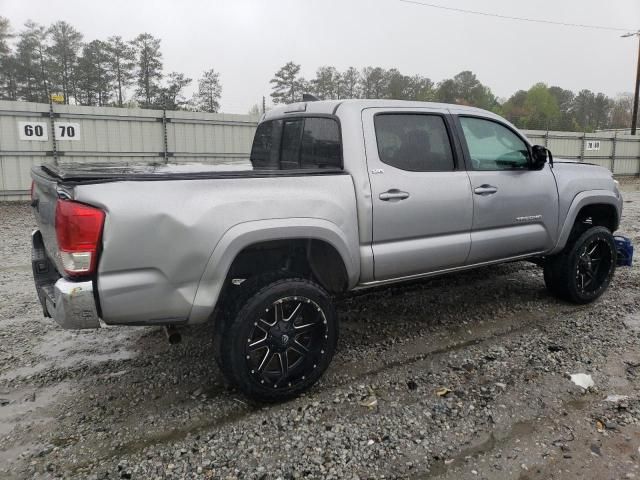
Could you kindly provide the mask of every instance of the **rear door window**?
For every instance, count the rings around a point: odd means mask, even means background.
[[[403,170],[422,172],[454,171],[454,159],[451,146],[444,120],[440,115],[388,113],[390,114],[377,114],[374,118],[374,122],[379,158],[384,163]]]
[[[300,168],[320,168],[333,167],[338,168],[342,167],[340,135],[338,125],[335,120],[327,118],[305,118],[304,127],[301,143]]]

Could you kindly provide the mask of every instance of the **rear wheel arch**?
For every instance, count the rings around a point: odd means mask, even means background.
[[[226,276],[225,285],[235,280],[244,280],[255,277],[267,275],[275,275],[279,272],[295,275],[315,281],[329,292],[335,293],[345,291],[350,283],[345,262],[335,246],[325,240],[312,238],[287,238],[285,239],[260,241],[247,245],[237,254],[230,265]]]
[[[336,225],[324,220],[307,219],[279,219],[275,222],[269,220],[240,224],[227,231],[214,249],[199,283],[190,317],[190,323],[201,323],[209,318],[231,280],[248,278],[253,275],[265,274],[274,271],[274,261],[277,265],[275,271],[289,272],[312,280],[331,292],[341,292],[353,286],[359,278],[359,258],[349,245],[349,241]],[[287,259],[288,264],[280,260]]]

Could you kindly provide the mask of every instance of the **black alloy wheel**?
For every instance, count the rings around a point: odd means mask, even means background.
[[[547,258],[544,267],[544,279],[548,290],[559,298],[579,304],[591,303],[606,291],[612,279],[616,269],[617,257],[615,242],[612,234],[607,228],[598,226],[589,228],[567,245],[563,251],[554,257]]]
[[[613,260],[612,256],[612,252],[607,241],[602,238],[596,237],[584,245],[579,254],[576,269],[576,285],[583,294],[589,294],[595,292],[602,286],[610,272]]]
[[[253,286],[248,285],[242,297],[238,298],[235,308],[227,315],[217,332],[219,349],[218,357],[221,370],[228,380],[248,397],[262,402],[274,402],[293,398],[309,388],[319,379],[330,363],[336,348],[338,333],[337,317],[330,296],[322,287],[306,279],[286,278],[264,284],[257,279]]]
[[[248,369],[260,384],[275,388],[284,387],[290,388],[306,379],[306,375],[315,370],[327,353],[326,343],[328,339],[327,322],[324,313],[317,303],[304,296],[290,296],[275,300],[256,320],[248,337],[245,351]]]

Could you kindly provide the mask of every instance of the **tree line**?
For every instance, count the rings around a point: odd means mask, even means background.
[[[67,22],[59,21],[47,27],[28,20],[19,32],[14,33],[8,19],[0,16],[0,98],[8,100],[20,100],[32,102],[49,102],[50,94],[62,95],[64,104],[72,103],[77,105],[180,109],[215,112],[219,110],[222,89],[218,73],[211,69],[204,71],[192,98],[186,98],[185,89],[192,83],[192,79],[179,72],[164,73],[160,39],[144,32],[129,41],[117,36],[85,42],[83,34]]]
[[[48,102],[51,94],[62,94],[64,103],[81,105],[179,109],[215,112],[219,111],[222,88],[218,72],[212,69],[204,71],[191,98],[186,97],[185,91],[193,80],[180,72],[164,73],[160,39],[144,32],[129,41],[119,36],[85,41],[83,34],[66,22],[58,21],[47,27],[28,20],[16,34],[6,18],[0,16],[0,99]],[[323,66],[317,69],[314,79],[306,80],[301,74],[301,65],[290,61],[276,72],[270,83],[272,88],[271,97],[274,104],[298,102],[304,93],[311,93],[323,99],[370,98],[384,98],[464,104],[487,109],[502,115],[521,128],[578,131],[590,131],[609,128],[628,128],[631,122],[633,98],[628,92],[614,98],[585,89],[578,92],[538,83],[525,90],[519,90],[507,99],[500,99],[470,71],[463,71],[453,77],[436,82],[423,75],[406,75],[394,68],[368,67],[360,69],[351,66],[342,72],[332,66]],[[250,113],[259,113],[262,109],[255,104]]]
[[[598,129],[617,128],[628,128],[631,123],[633,100],[632,93],[621,94],[614,98],[585,89],[575,93],[557,86],[548,86],[543,83],[536,83],[527,90],[519,90],[507,99],[502,100],[496,97],[488,86],[482,84],[472,71],[463,71],[453,77],[436,83],[427,77],[420,75],[407,76],[395,68],[367,67],[360,70],[350,67],[341,72],[331,65],[318,68],[314,78],[307,80],[300,75],[301,65],[289,61],[276,72],[270,82],[272,86],[271,98],[275,104],[290,103],[301,100],[303,93],[310,93],[322,99],[377,98],[423,101],[432,101],[468,105],[490,110],[505,117],[520,128],[550,130],[591,132]]]

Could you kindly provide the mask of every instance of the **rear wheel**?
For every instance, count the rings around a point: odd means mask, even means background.
[[[305,279],[289,278],[274,281],[253,291],[247,291],[247,298],[237,303],[235,312],[221,319],[222,324],[218,331],[219,361],[221,369],[229,381],[245,394],[253,399],[270,402],[279,401],[294,397],[312,386],[320,377],[330,363],[336,348],[338,329],[336,314],[329,295],[318,285]]]
[[[617,259],[615,243],[611,233],[606,227],[592,227],[585,231],[569,244],[565,248],[560,254],[547,260],[544,267],[544,277],[547,288],[551,293],[563,299],[580,304],[588,303],[598,298],[606,290],[610,283],[615,271]]]

